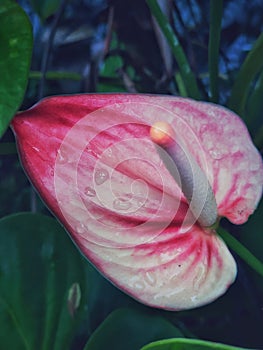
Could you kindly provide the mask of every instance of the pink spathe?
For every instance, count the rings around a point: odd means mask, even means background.
[[[208,179],[216,200],[218,216],[227,218],[234,224],[244,224],[255,209],[262,194],[263,170],[261,157],[252,143],[247,130],[240,118],[226,109],[212,104],[177,97],[128,94],[85,94],[81,95],[59,96],[45,99],[27,111],[19,113],[12,122],[12,127],[16,135],[22,163],[33,184],[47,205],[66,228],[84,255],[113,283],[136,299],[148,305],[171,310],[189,309],[209,303],[224,293],[236,277],[236,264],[225,244],[212,228],[203,228],[189,210],[189,204],[180,188],[180,173],[177,181],[171,176],[149,135],[151,126],[160,119],[168,122],[174,130],[176,139],[186,153],[193,157]]]

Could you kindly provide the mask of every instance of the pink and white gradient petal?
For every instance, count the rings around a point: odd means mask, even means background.
[[[18,114],[11,125],[16,135],[22,163],[30,179],[47,205],[66,228],[81,251],[98,269],[109,280],[134,298],[148,305],[171,310],[189,309],[209,303],[223,294],[236,277],[236,264],[224,242],[216,234],[213,229],[202,228],[191,215],[188,204],[180,188],[163,163],[159,153],[149,137],[149,131],[152,124],[161,119],[171,124],[179,140],[194,158],[208,178],[215,196],[220,216],[225,216],[235,224],[244,223],[256,208],[262,192],[263,172],[262,161],[242,121],[230,111],[214,105],[176,97],[120,94],[96,95],[54,96],[44,100],[29,110]],[[186,228],[182,227],[184,222],[190,223]]]

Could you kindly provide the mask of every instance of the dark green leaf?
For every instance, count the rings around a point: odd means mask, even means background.
[[[209,72],[210,80],[211,102],[218,102],[219,91],[218,80],[218,72],[219,54],[219,50],[221,30],[221,25],[223,9],[223,0],[210,0],[210,20],[209,43],[209,48],[208,46],[209,54]]]
[[[249,117],[250,118],[246,118],[246,123],[251,134],[256,137],[259,131],[260,126],[262,126],[263,120],[262,121],[263,101],[262,97],[263,95],[263,70],[262,70],[256,82],[256,83],[249,96],[247,105],[246,110],[246,112]],[[263,147],[263,143],[262,146],[260,147]]]
[[[116,77],[116,74],[119,68],[120,69],[122,67],[123,63],[123,61],[121,57],[119,56],[109,56],[104,62],[103,68],[100,74],[100,76],[107,77]]]
[[[262,261],[263,261],[263,249],[262,251],[263,243],[262,227],[263,205],[263,200],[261,200],[261,202],[255,212],[251,217],[246,224],[242,225],[241,230],[241,234],[240,239],[243,244],[247,246],[250,251],[254,254]]]
[[[178,338],[176,339],[172,339],[159,341],[145,346],[140,350],[207,350],[211,349],[220,350],[235,350],[244,349],[246,348],[235,347],[223,344],[206,341],[191,339]]]
[[[32,34],[31,25],[26,15],[22,9],[15,1],[7,0],[2,0],[0,6],[0,91],[0,137],[2,136],[12,118],[22,102],[27,83],[32,49]]]
[[[105,349],[124,350],[139,350],[143,345],[155,340],[174,337],[182,337],[182,333],[170,323],[164,319],[151,313],[148,313],[134,309],[119,309],[113,312],[101,325],[93,334],[83,350],[101,350]]]
[[[263,66],[263,32],[258,38],[255,43],[253,47],[247,56],[239,71],[232,90],[228,105],[230,109],[234,110],[234,111],[244,118],[244,121],[250,117],[245,115],[245,108],[250,87],[257,74],[262,70]]]
[[[258,148],[258,149],[262,149],[263,147],[263,125],[261,125],[261,126],[257,132],[253,140],[255,144]]]
[[[32,6],[39,16],[43,21],[55,13],[58,9],[61,2],[61,0],[30,0],[30,2]]]
[[[152,14],[155,18],[160,27],[170,46],[174,56],[178,64],[182,79],[187,91],[188,96],[196,99],[200,99],[201,95],[197,85],[196,79],[191,69],[183,49],[178,40],[168,21],[162,12],[156,0],[146,0],[147,3],[150,9]]]
[[[0,326],[0,343],[2,349],[50,350],[69,349],[77,325],[83,315],[82,311],[87,299],[85,284],[85,262],[61,226],[52,218],[37,214],[24,213],[7,217],[0,220]],[[78,286],[78,294],[74,301],[74,309],[69,304],[69,298],[74,284]]]
[[[126,91],[122,83],[120,78],[120,74],[118,74],[118,70],[120,70],[123,64],[123,60],[120,56],[116,55],[117,56],[109,56],[104,62],[104,64],[102,69],[100,73],[100,79],[99,83],[97,87],[97,92],[112,92],[121,91],[125,92]]]
[[[80,81],[82,78],[80,74],[72,72],[62,71],[47,71],[45,75],[45,79],[48,80],[67,80]],[[41,72],[37,71],[30,71],[29,76],[30,79],[41,79],[43,75],[42,74]]]

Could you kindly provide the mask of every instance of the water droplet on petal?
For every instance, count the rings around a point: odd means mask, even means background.
[[[259,170],[260,166],[260,163],[258,162],[252,162],[250,165],[250,169],[251,171],[255,171]]]
[[[196,296],[192,296],[191,299],[192,302],[195,303],[197,299],[197,296],[195,295]]]
[[[108,148],[106,152],[106,153],[108,157],[112,157],[112,149],[110,148]]]
[[[218,150],[213,149],[209,151],[210,155],[213,159],[219,160],[223,158],[223,154]]]
[[[151,272],[147,271],[145,274],[145,279],[146,283],[152,286],[154,286],[156,283],[156,276]]]
[[[195,277],[193,281],[193,286],[194,290],[198,291],[199,290],[202,283],[204,282],[206,269],[204,265],[205,264],[200,264],[198,268],[197,269]]]
[[[108,180],[109,176],[109,174],[107,170],[105,169],[98,169],[97,171],[96,169],[95,176],[95,182],[97,185],[101,185],[102,184],[106,181]]]
[[[128,210],[131,206],[131,202],[125,199],[121,198],[116,198],[113,203],[113,205],[114,209],[119,210]]]
[[[61,149],[59,149],[57,155],[57,160],[60,164],[64,164],[68,162],[68,160],[66,154],[64,152],[63,153]]]
[[[33,146],[32,148],[37,152],[40,152],[39,148]]]
[[[134,284],[134,288],[141,290],[143,290],[145,286],[143,282],[137,281],[139,282],[135,282]]]
[[[86,187],[84,191],[85,195],[89,197],[94,197],[96,196],[96,192],[93,188],[89,187]]]
[[[76,228],[77,233],[82,234],[86,231],[85,225],[82,223],[80,224],[79,224]]]

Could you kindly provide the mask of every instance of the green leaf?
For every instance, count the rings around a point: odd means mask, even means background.
[[[182,333],[170,323],[160,316],[156,316],[153,312],[145,312],[134,309],[123,308],[112,312],[93,334],[83,350],[98,350],[109,349],[109,344],[111,349],[118,350],[139,350],[141,346],[155,340],[173,337],[182,337]]]
[[[121,80],[119,76],[118,71],[123,65],[123,61],[120,55],[112,55],[107,58],[104,62],[102,69],[100,73],[100,77],[99,82],[97,88],[97,92],[117,92],[115,91],[124,92],[126,91]]]
[[[17,5],[15,1],[7,0],[1,0],[0,9],[0,93],[0,137],[3,135],[12,118],[22,102],[28,80],[29,68],[31,59],[32,47],[33,42],[31,25],[25,13],[19,5]]]
[[[241,227],[241,234],[240,239],[257,257],[263,261],[263,252],[262,248],[263,244],[262,225],[263,207],[263,200],[261,200],[258,207],[255,212],[250,218],[247,223],[243,224]]]
[[[255,85],[252,90],[249,96],[246,111],[249,118],[247,118],[246,123],[252,135],[254,135],[258,133],[258,129],[262,124],[263,98],[262,100],[263,92],[263,70],[262,70],[257,80]]]
[[[219,50],[221,30],[221,25],[223,9],[223,0],[210,0],[210,20],[209,43],[209,48],[208,46],[209,55],[208,59],[209,63],[210,88],[211,94],[211,102],[218,102],[219,91],[218,80],[218,70],[219,54]]]
[[[146,0],[147,3],[150,9],[152,14],[155,18],[160,27],[170,46],[179,68],[183,82],[185,86],[189,97],[197,99],[201,99],[201,95],[197,85],[196,79],[192,71],[185,54],[182,47],[179,42],[176,36],[167,19],[162,12],[156,0]]]
[[[48,350],[68,349],[77,326],[83,316],[82,312],[87,298],[86,293],[85,262],[61,226],[52,218],[38,214],[24,213],[6,217],[0,220],[0,340],[1,348],[5,349]],[[78,289],[74,296],[74,284]]]
[[[62,0],[30,0],[30,2],[32,6],[42,20],[43,21],[44,21],[50,16],[54,14],[58,9],[60,5],[61,1]]]
[[[103,67],[100,73],[100,76],[107,77],[116,77],[116,74],[117,70],[121,68],[123,64],[123,61],[121,57],[117,55],[115,56],[109,56],[104,62]]]
[[[81,81],[82,77],[81,74],[76,73],[72,72],[62,71],[47,71],[45,75],[45,79],[48,80],[66,80]],[[42,72],[38,71],[30,71],[29,75],[29,79],[42,79],[43,75]]]
[[[149,344],[143,347],[141,350],[196,350],[207,350],[211,349],[220,350],[231,350],[246,349],[244,348],[236,347],[223,344],[206,341],[193,339],[177,338],[178,339],[173,339],[158,341],[154,343]]]
[[[262,149],[263,147],[263,125],[261,125],[261,126],[257,132],[253,140],[257,148],[258,146],[258,149]]]
[[[262,250],[263,244],[262,226],[263,208],[263,201],[262,199],[259,205],[255,212],[248,221],[248,222],[241,226],[240,240],[243,244],[247,246],[250,251],[262,261],[263,261],[263,248]],[[261,292],[260,293],[261,302],[263,302],[263,275],[261,276],[257,274],[253,274],[252,277],[256,284],[259,288]],[[251,288],[254,288],[253,284]]]
[[[262,70],[263,66],[263,33],[262,32],[254,44],[252,49],[248,54],[245,60],[240,69],[234,84],[229,101],[228,106],[231,109],[241,116],[246,121],[249,117],[249,115],[246,116],[245,109],[246,104],[249,91],[251,84],[255,78],[258,73]]]

